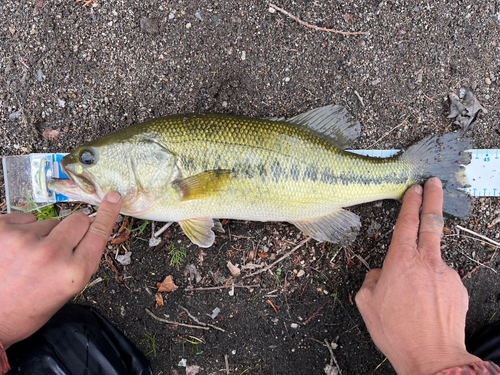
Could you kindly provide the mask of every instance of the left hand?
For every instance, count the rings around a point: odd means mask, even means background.
[[[6,349],[11,345],[31,335],[50,319],[71,297],[83,289],[97,269],[104,249],[121,207],[121,198],[118,193],[112,192],[106,196],[100,206],[96,217],[93,221],[87,216],[81,213],[75,213],[60,221],[52,219],[37,222],[35,216],[25,213],[16,213],[0,216],[0,302],[0,341]]]

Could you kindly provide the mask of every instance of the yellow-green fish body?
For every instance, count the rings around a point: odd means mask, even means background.
[[[133,126],[80,147],[62,160],[63,166],[74,183],[66,181],[54,181],[50,187],[63,194],[97,205],[108,191],[119,191],[123,198],[122,213],[136,217],[160,221],[178,221],[187,235],[200,246],[210,246],[215,238],[211,228],[218,224],[211,219],[222,218],[264,221],[289,221],[316,239],[336,242],[353,240],[360,225],[359,217],[341,208],[380,199],[400,199],[408,187],[432,175],[443,173],[457,186],[463,183],[457,162],[465,157],[458,154],[469,145],[453,136],[438,143],[435,137],[428,138],[401,155],[385,159],[367,157],[344,151],[344,147],[359,134],[359,123],[348,116],[343,107],[327,106],[297,116],[287,121],[276,119],[263,119],[217,114],[168,116]],[[463,214],[463,208],[455,208],[455,215]]]

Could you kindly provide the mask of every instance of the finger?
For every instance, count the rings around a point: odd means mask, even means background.
[[[378,269],[373,269],[368,272],[365,277],[365,279],[361,288],[362,289],[367,289],[371,291],[373,291],[373,290],[377,284],[380,278],[382,270],[381,268],[376,268]]]
[[[89,229],[90,223],[88,216],[80,212],[76,212],[67,217],[58,225],[52,230],[47,238],[48,241],[61,244],[72,253]]]
[[[443,228],[443,217],[442,213],[443,197],[443,193],[441,181],[435,177],[426,182],[424,188],[423,203],[422,207],[418,249],[422,256],[432,261],[441,261],[440,245]]]
[[[76,263],[80,264],[86,271],[88,278],[97,269],[103,250],[109,238],[110,234],[119,214],[122,202],[120,195],[116,192],[112,192],[107,194],[101,203],[94,221],[90,225],[89,229],[75,250],[74,254]]]
[[[39,237],[43,237],[48,236],[51,231],[58,225],[60,224],[59,220],[55,219],[47,219],[39,221],[28,224],[24,227],[26,231],[30,232],[35,235]]]
[[[5,221],[11,224],[18,225],[19,225],[32,223],[37,221],[37,219],[33,214],[27,213],[21,213],[18,212],[9,214],[5,215],[2,215],[2,220],[7,220]]]
[[[403,199],[403,204],[397,220],[392,239],[386,259],[393,257],[399,258],[401,256],[401,252],[416,252],[416,243],[419,226],[419,215],[422,202],[422,186],[416,185],[409,188]]]

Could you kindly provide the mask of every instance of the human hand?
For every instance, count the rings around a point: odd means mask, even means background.
[[[465,319],[468,308],[468,294],[457,273],[445,264],[441,257],[440,248],[441,235],[443,228],[442,208],[443,198],[442,186],[439,179],[433,178],[426,182],[422,198],[422,186],[415,186],[409,189],[404,198],[402,207],[395,228],[391,244],[382,268],[369,271],[362,287],[356,296],[356,302],[370,334],[377,347],[386,355],[398,374],[432,374],[448,368],[466,365],[481,360],[465,351]]]
[[[0,276],[0,341],[5,348],[31,335],[43,325],[74,295],[83,289],[97,269],[104,249],[121,207],[121,199],[118,193],[113,192],[108,194],[100,205],[97,215],[93,221],[87,216],[81,213],[75,213],[60,221],[52,219],[37,222],[33,214],[17,213],[0,216]]]

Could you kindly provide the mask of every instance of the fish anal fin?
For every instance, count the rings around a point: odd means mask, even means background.
[[[340,209],[332,214],[307,221],[296,221],[292,223],[305,234],[319,241],[326,241],[334,243],[339,243],[343,245],[347,245],[353,242],[357,235],[359,229],[361,225],[359,217],[353,213],[342,209]]]
[[[174,182],[172,186],[181,192],[181,200],[183,201],[195,199],[201,199],[210,197],[220,192],[224,187],[233,177],[233,171],[229,170],[209,170],[193,176],[187,177],[181,180]]]
[[[179,223],[182,229],[188,238],[195,244],[201,247],[206,248],[212,246],[215,239],[215,235],[211,228],[215,226],[213,219],[209,218],[198,218],[194,219],[190,219],[181,221]]]
[[[344,107],[337,105],[330,105],[317,108],[291,118],[285,121],[306,127],[325,137],[335,144],[339,148],[344,149],[355,139],[360,135],[361,127],[358,121],[354,117],[350,116]]]

